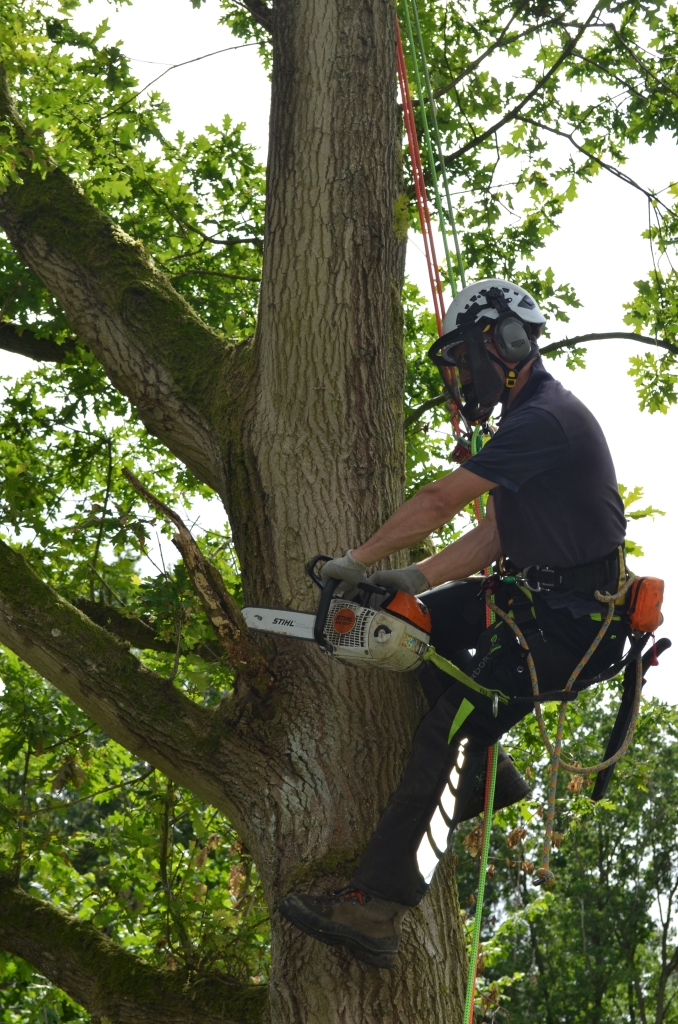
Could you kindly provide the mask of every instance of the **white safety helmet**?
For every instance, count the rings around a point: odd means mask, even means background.
[[[546,321],[535,300],[525,289],[510,281],[499,279],[484,279],[466,287],[454,298],[444,318],[442,336],[430,347],[428,355],[439,368],[450,398],[468,424],[484,422],[499,401],[505,404],[522,368],[540,353],[536,341]],[[470,379],[464,385],[455,367],[470,371]],[[488,342],[493,342],[494,351],[489,351]]]
[[[501,279],[483,279],[466,287],[456,295],[448,309],[443,322],[443,336],[456,328],[464,313],[468,313],[474,303],[480,307],[475,318],[476,322],[484,318],[491,320],[495,319],[500,315],[498,310],[486,303],[485,296],[489,289],[498,288],[503,292],[512,313],[526,323],[541,327],[545,324],[545,319],[533,297],[522,287],[510,281]]]

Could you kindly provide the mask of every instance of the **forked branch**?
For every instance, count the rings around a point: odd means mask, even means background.
[[[233,597],[227,590],[219,573],[205,557],[180,516],[155,496],[128,469],[123,469],[124,476],[150,506],[170,520],[179,531],[172,539],[181,554],[189,576],[218,639],[227,654],[232,668],[252,689],[259,693],[265,692],[275,680],[275,676],[260,648],[249,632],[241,612]]]

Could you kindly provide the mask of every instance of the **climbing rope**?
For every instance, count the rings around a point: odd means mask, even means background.
[[[499,745],[495,744],[488,749],[487,762],[481,857],[478,889],[469,963],[465,1001],[463,1024],[473,1024],[476,980],[480,943],[485,885],[488,865],[491,830],[495,791]]]
[[[442,335],[442,327],[445,311],[441,279],[435,253],[435,247],[431,222],[429,213],[424,174],[422,166],[415,120],[407,74],[399,24],[396,20],[397,64],[404,119],[408,141],[417,206],[424,243],[425,253],[434,307],[439,335]]]
[[[415,79],[428,160],[429,170],[437,208],[439,224],[445,252],[448,274],[453,296],[457,294],[456,272],[453,266],[449,247],[431,135],[421,76],[419,59],[413,31],[413,22],[415,27],[426,89],[426,94],[447,202],[447,213],[453,235],[459,275],[463,286],[465,286],[465,278],[448,181],[437,117],[437,111],[428,70],[428,65],[419,18],[417,0],[412,0],[412,17],[410,11],[410,0],[404,0],[403,7],[409,47]]]
[[[633,707],[628,730],[622,745],[611,757],[596,765],[588,767],[566,762],[561,755],[564,726],[568,701],[560,703],[555,742],[551,744],[539,703],[535,703],[535,712],[542,741],[549,755],[549,782],[545,833],[542,848],[542,865],[537,874],[534,884],[550,887],[556,882],[550,867],[550,852],[552,847],[556,800],[558,772],[560,767],[572,774],[589,775],[597,773],[615,764],[627,751],[632,741],[639,714],[643,682],[642,655],[636,659],[636,681]],[[596,651],[607,632],[614,616],[615,605],[622,600],[633,581],[632,577],[614,595],[595,593],[596,600],[608,605],[606,616],[594,640],[571,674],[564,688],[565,692],[570,691],[581,672]],[[488,594],[487,605],[513,632],[526,653],[533,695],[537,698],[540,694],[535,665],[529,646],[517,623],[493,602]]]
[[[397,66],[402,105],[419,219],[424,243],[425,255],[438,331],[442,335],[445,308],[441,278],[436,257],[433,231],[428,206],[426,187],[410,90],[409,86],[399,23],[396,20],[396,44]],[[425,107],[420,90],[420,104],[428,140],[427,149],[436,191],[436,201],[448,259],[448,272],[454,294],[456,286],[444,230],[440,200]],[[448,407],[454,435],[458,442],[462,440],[460,421],[460,411],[454,402],[450,401]],[[448,211],[453,227],[462,283],[465,282],[452,206],[450,200]],[[460,383],[456,380],[457,368],[447,367],[442,370],[446,384]],[[408,10],[408,21],[411,50],[418,80],[421,85]],[[439,137],[434,101],[431,92],[432,108],[438,141]],[[443,169],[442,147],[440,147],[439,155]],[[444,179],[449,199],[446,173],[444,169]]]

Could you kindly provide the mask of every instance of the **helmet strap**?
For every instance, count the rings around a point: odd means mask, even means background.
[[[488,351],[487,354],[490,360],[502,368],[504,376],[504,391],[502,399],[502,408],[504,409],[509,398],[512,390],[516,385],[519,373],[522,369],[538,355],[538,346],[533,344],[529,354],[511,368],[499,357]]]

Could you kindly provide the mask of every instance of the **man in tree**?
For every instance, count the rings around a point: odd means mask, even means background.
[[[561,689],[598,633],[603,606],[595,597],[596,591],[616,593],[626,577],[623,550],[626,522],[610,453],[601,428],[587,408],[544,369],[536,344],[545,320],[532,296],[510,281],[490,279],[466,287],[450,305],[434,359],[458,371],[462,384],[452,386],[452,397],[470,422],[484,422],[497,403],[502,402],[501,426],[487,445],[455,472],[426,486],[396,511],[368,541],[323,566],[323,575],[354,586],[380,559],[414,545],[457,515],[468,503],[490,489],[487,517],[475,528],[439,553],[406,568],[374,572],[371,583],[421,595],[432,615],[432,646],[487,689],[510,698],[507,704],[475,692],[428,663],[420,675],[431,709],[419,727],[408,765],[348,887],[325,899],[292,893],[281,902],[280,911],[301,929],[329,944],[345,943],[361,959],[380,967],[394,966],[403,915],[422,900],[437,860],[431,858],[431,842],[444,849],[449,831],[482,809],[472,792],[488,748],[532,709],[526,656],[507,624],[486,625],[484,590],[467,577],[499,561],[494,595],[498,606],[511,613],[529,643],[543,691]],[[586,667],[590,679],[620,659],[626,634],[618,617]],[[499,766],[496,807],[508,806],[527,795],[527,785],[505,754]]]

